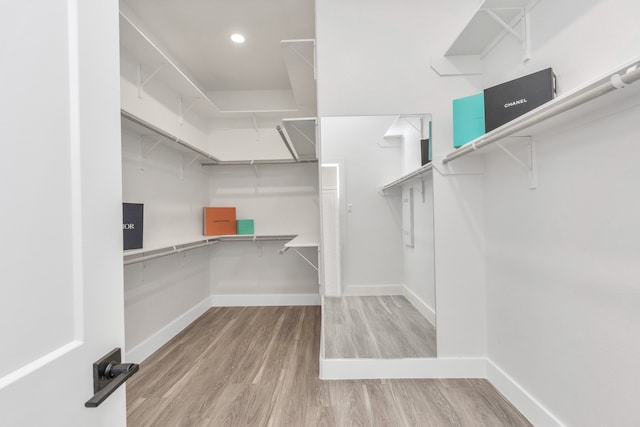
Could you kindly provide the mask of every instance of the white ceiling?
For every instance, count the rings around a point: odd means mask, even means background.
[[[205,91],[239,91],[290,90],[291,86],[281,51],[280,41],[291,39],[314,39],[314,0],[121,0],[121,6],[134,13],[148,34],[167,50],[168,54],[184,67],[186,72],[200,84]],[[229,36],[237,31],[246,37],[246,42],[240,46],[231,42]]]

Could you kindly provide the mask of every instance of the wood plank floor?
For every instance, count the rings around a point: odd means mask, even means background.
[[[264,426],[268,427],[363,426],[393,427],[398,426],[530,426],[528,422],[485,380],[400,380],[324,381],[318,380],[318,365],[320,322],[320,307],[244,307],[211,309],[141,364],[140,372],[127,382],[128,423],[129,427],[148,426]]]
[[[325,358],[387,358],[436,357],[436,329],[404,296],[348,296],[339,298],[325,298],[324,312],[325,330]]]

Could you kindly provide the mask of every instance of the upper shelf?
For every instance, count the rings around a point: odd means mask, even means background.
[[[502,139],[512,136],[521,131],[525,131],[526,136],[531,136],[560,125],[568,123],[573,126],[588,120],[594,120],[594,115],[599,116],[612,114],[617,109],[628,108],[630,103],[637,105],[640,101],[640,84],[632,84],[640,79],[640,58],[637,58],[621,67],[590,83],[564,94],[517,118],[467,143],[463,146],[447,154],[441,161],[445,164],[455,159],[474,152]],[[587,104],[588,102],[601,97],[603,102]]]
[[[129,70],[130,79],[134,79],[138,89],[138,97],[143,97],[146,86],[157,80],[179,96],[180,121],[191,109],[208,118],[255,118],[256,116],[268,118],[297,115],[316,115],[315,54],[315,43],[314,39],[284,40],[280,42],[283,58],[297,107],[290,105],[284,106],[277,102],[270,108],[252,106],[248,108],[240,108],[233,103],[224,103],[211,92],[207,93],[204,88],[157,44],[124,12],[120,10],[120,44],[121,52],[126,52],[136,64],[137,71]],[[219,99],[221,106],[213,100]]]
[[[316,79],[315,56],[315,40],[311,39],[301,39],[297,40],[283,40],[280,42],[281,50],[296,103],[299,110],[309,115],[316,115]]]
[[[431,57],[431,67],[441,75],[482,74],[481,58],[487,55],[505,36],[510,35],[517,39],[522,45],[523,51],[522,60],[527,61],[531,57],[529,12],[540,0],[484,0],[446,52],[444,58]]]
[[[513,32],[513,27],[523,19],[523,13],[529,5],[530,0],[485,0],[447,51],[445,55],[449,56],[458,55],[477,55],[484,56],[493,46],[494,41],[508,33]]]
[[[206,166],[237,166],[248,165],[253,166],[267,164],[306,163],[317,161],[316,159],[297,159],[293,158],[287,159],[254,160],[228,161],[223,161],[209,153],[170,133],[156,127],[135,116],[127,111],[121,110],[121,115],[123,119],[122,125],[123,129],[128,129],[139,135],[143,135],[148,134],[150,130],[153,135],[161,137],[156,143],[162,142],[162,141],[173,144],[177,148],[182,151],[196,155],[197,157],[192,160],[196,161],[198,157],[202,158],[201,165]]]
[[[193,79],[192,79],[166,54],[137,27],[130,18],[120,11],[120,44],[121,50],[130,52],[139,63],[138,75],[139,97],[143,94],[144,88],[153,79],[159,79],[163,84],[184,97],[185,103],[193,102],[193,104],[184,106],[185,110],[194,107],[204,108],[207,113],[220,113],[220,110]]]

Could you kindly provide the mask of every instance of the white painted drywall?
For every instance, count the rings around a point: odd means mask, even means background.
[[[207,171],[203,169],[197,161],[187,167],[193,156],[177,150],[176,145],[165,140],[153,148],[157,140],[155,136],[146,136],[141,140],[140,135],[128,129],[124,124],[122,140],[123,183],[123,202],[144,203],[144,228],[143,243],[146,248],[159,247],[166,243],[177,243],[202,236],[202,208],[207,205],[209,190],[209,177]]]
[[[254,219],[255,234],[307,235],[318,236],[319,231],[318,178],[317,163],[296,164],[243,166],[214,166],[208,167],[210,177],[209,206],[236,206],[236,219]]]
[[[181,173],[181,152],[171,143],[163,142],[150,152],[156,141],[155,137],[144,137],[143,142],[145,156],[141,155],[141,137],[124,125],[122,140],[123,202],[144,203],[144,230],[143,243],[146,248],[174,244],[202,236],[202,208],[207,205],[209,192],[209,176],[197,162],[186,167],[192,156],[184,154],[184,172]],[[208,248],[202,248],[125,267],[125,337],[128,350],[145,357],[173,336],[167,332],[167,327],[189,311],[209,298],[210,292]]]
[[[452,150],[452,99],[475,94],[481,89],[481,76],[439,77],[429,66],[429,58],[444,53],[480,3],[475,0],[451,2],[412,0],[390,2],[378,0],[364,4],[335,0],[318,0],[316,4],[316,26],[318,81],[318,109],[321,122],[327,117],[391,114],[431,113],[433,122],[433,149],[434,159]],[[434,210],[436,257],[435,263],[438,322],[438,357],[486,357],[486,326],[483,230],[482,179],[476,176],[454,177],[435,173],[433,187],[435,202]],[[390,183],[387,169],[379,169],[375,185]],[[378,265],[384,261],[383,255],[369,258],[370,265]],[[417,277],[418,273],[405,272],[406,277]],[[323,126],[321,144],[326,143]],[[398,168],[402,161],[399,157],[395,164]]]
[[[210,297],[209,274],[209,248],[200,248],[174,255],[159,258],[143,263],[138,263],[125,266],[124,278],[125,282],[125,333],[128,352],[141,353],[146,357],[170,339],[181,329],[166,332],[171,325],[195,307],[208,302]]]
[[[434,320],[436,308],[435,299],[435,249],[433,219],[433,180],[431,176],[427,176],[422,179],[422,183],[413,181],[406,185],[413,188],[414,198],[414,247],[404,246],[403,253],[405,286],[415,294],[428,309],[430,322]]]
[[[379,187],[399,177],[402,163],[400,147],[388,148],[383,136],[395,118],[394,116],[365,116],[361,117],[323,117],[320,122],[322,138],[322,163],[338,164],[340,181],[340,237],[342,284],[343,290],[350,286],[395,285],[404,283],[402,267],[402,216],[400,206],[378,192]]]
[[[272,128],[260,128],[256,129],[248,128],[227,128],[223,129],[219,128],[213,130],[209,136],[209,146],[208,150],[221,160],[250,160],[285,159],[293,160],[293,158],[276,129],[274,125]]]
[[[247,166],[210,166],[210,191],[209,206],[235,206],[237,219],[253,219],[255,232],[259,235],[305,235],[317,241],[319,237],[318,163]],[[287,241],[273,242],[233,242],[216,244],[211,251],[211,288],[213,295],[300,294],[319,294],[318,272],[292,249],[279,256],[277,252]],[[298,249],[317,266],[318,261],[317,248]]]
[[[247,297],[245,305],[259,305],[260,295],[268,296],[275,295],[319,295],[318,275],[316,270],[303,259],[292,249],[282,254],[278,253],[285,242],[225,242],[212,246],[210,258],[211,278],[211,291],[214,298],[231,295]],[[298,248],[299,252],[316,265],[318,261],[317,248]]]
[[[566,425],[594,426],[607,425],[638,425],[637,398],[640,393],[639,341],[634,337],[640,336],[639,228],[640,206],[638,201],[640,145],[639,111],[638,106],[602,119],[584,118],[558,132],[551,131],[537,138],[539,184],[537,190],[529,191],[526,176],[520,168],[499,152],[487,157],[485,182],[488,349],[490,360]],[[639,2],[617,0],[604,2],[590,0],[581,2],[559,2],[541,1],[532,13],[532,58],[529,64],[520,63],[518,48],[509,38],[488,56],[485,62],[485,84],[493,84],[551,66],[557,74],[560,92],[565,92],[640,54]],[[522,149],[514,147],[516,154],[523,155]]]

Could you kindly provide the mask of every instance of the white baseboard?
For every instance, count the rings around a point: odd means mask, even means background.
[[[411,378],[486,378],[486,359],[482,358],[451,359],[437,358],[408,358],[404,359],[320,359],[320,379],[327,380],[354,379]]]
[[[432,325],[436,326],[436,315],[435,310],[431,307],[419,297],[409,288],[407,286],[403,286],[403,292],[402,294]]]
[[[565,425],[559,420],[522,387],[491,361],[487,360],[487,378],[506,398],[510,402],[535,426],[539,426],[560,427]]]
[[[436,315],[435,310],[418,297],[410,288],[403,284],[388,284],[386,285],[356,285],[346,286],[343,292],[343,296],[378,296],[401,295],[405,297],[434,327],[436,323]]]
[[[144,361],[148,357],[160,348],[185,328],[208,310],[211,306],[211,297],[207,298],[161,329],[145,340],[141,343],[126,352],[125,360],[131,360],[137,363]]]
[[[350,285],[345,287],[343,291],[343,296],[375,296],[398,295],[403,295],[403,291],[404,285],[400,284],[387,284],[385,285]]]
[[[247,295],[237,294],[227,294],[229,295],[214,294],[211,298],[211,307],[218,307],[253,306],[296,306],[321,305],[320,294],[251,294]]]

